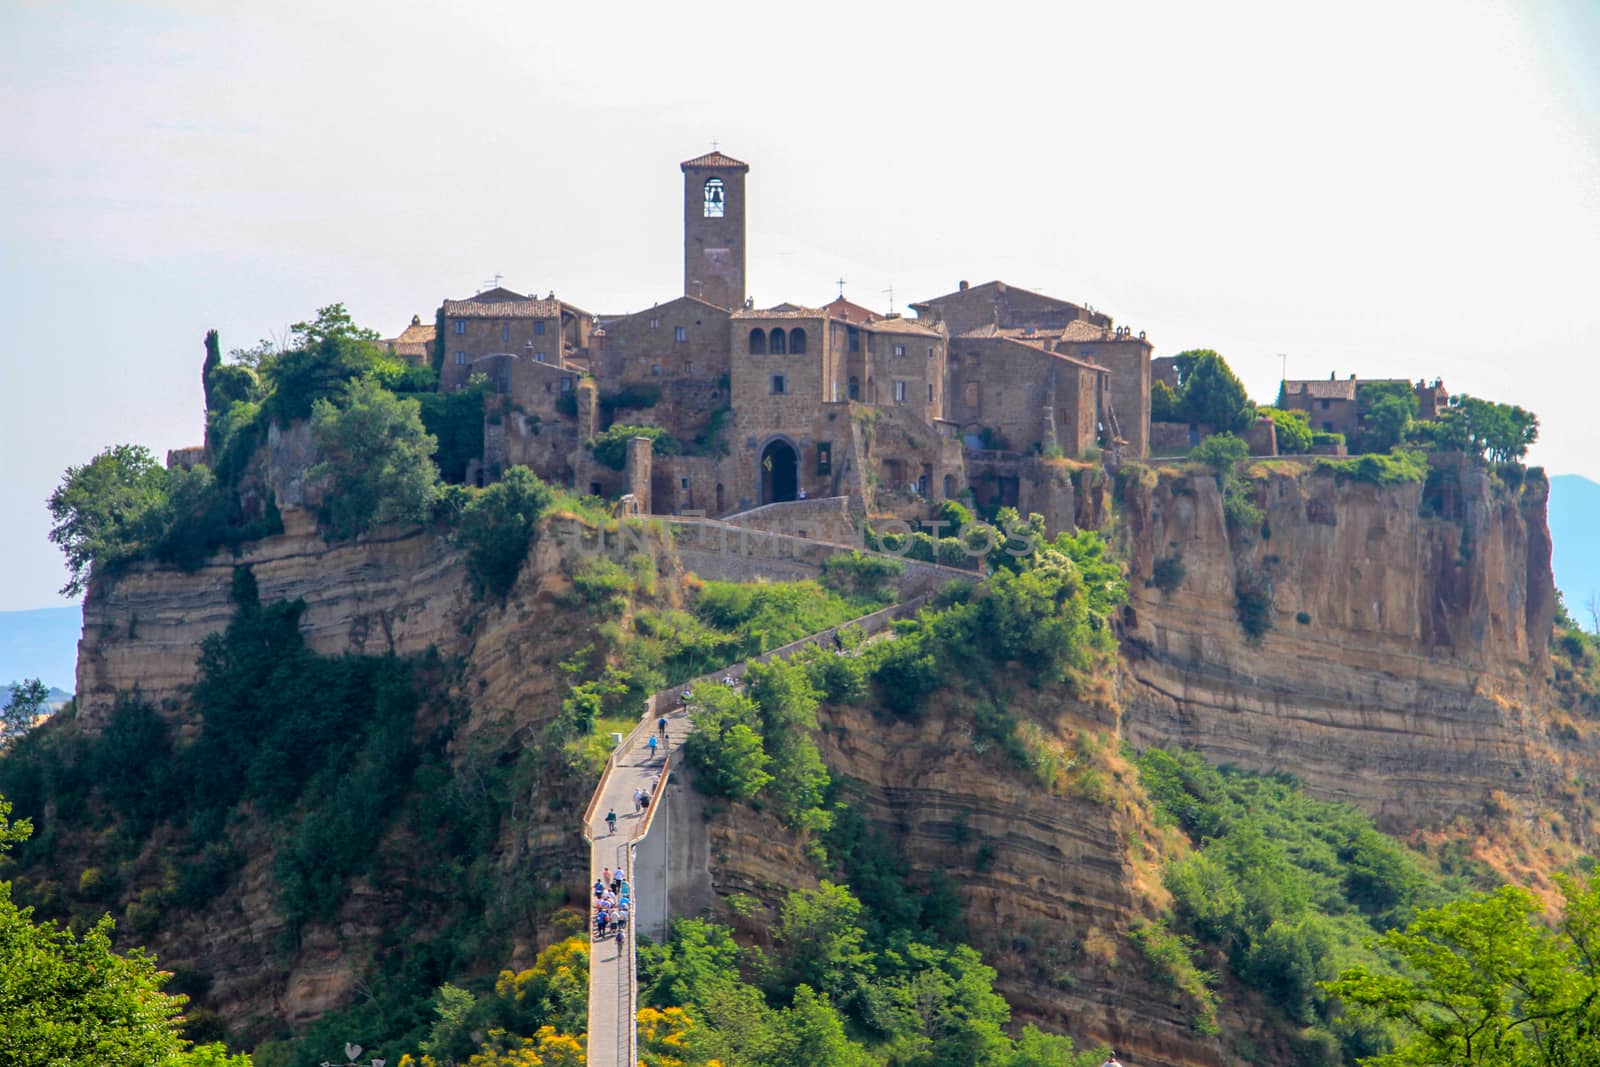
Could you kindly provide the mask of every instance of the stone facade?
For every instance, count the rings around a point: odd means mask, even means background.
[[[551,297],[540,299],[497,287],[463,300],[445,300],[441,312],[445,333],[437,341],[444,353],[439,386],[444,391],[459,390],[480,367],[475,366],[482,359],[500,356],[561,367],[586,365],[593,317],[582,310]]]
[[[744,179],[749,165],[715,151],[680,164],[685,177],[684,190],[685,243],[684,293],[731,310],[745,303],[745,212]]]
[[[846,498],[852,514],[917,519],[943,499],[961,496],[1037,507],[1052,525],[1071,524],[1075,506],[1070,481],[1032,461],[1087,457],[1104,447],[1112,459],[1145,454],[1149,447],[1150,344],[1100,311],[994,281],[912,305],[917,317],[882,315],[841,296],[822,308],[788,303],[757,309],[746,296],[746,163],[717,151],[683,162],[684,294],[644,310],[596,317],[550,296],[539,298],[498,287],[440,308],[441,389],[459,389],[476,373],[489,381],[482,476],[492,479],[507,465],[523,463],[549,479],[667,514],[695,511],[719,517],[787,501]],[[677,446],[653,449],[643,479],[597,465],[585,444],[613,425],[652,425],[668,430]]]

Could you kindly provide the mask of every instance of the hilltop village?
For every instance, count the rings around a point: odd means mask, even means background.
[[[1043,514],[1051,528],[1071,527],[1074,504],[1061,459],[1114,466],[1124,459],[1185,453],[1214,428],[1186,423],[1152,422],[1152,382],[1179,385],[1175,358],[1154,359],[1151,340],[1096,309],[1000,282],[958,283],[953,291],[910,303],[916,317],[877,313],[840,295],[820,308],[785,302],[759,309],[746,294],[747,163],[716,150],[683,162],[683,294],[639,312],[596,314],[554,295],[526,295],[497,285],[470,297],[444,300],[430,326],[417,315],[403,332],[382,342],[391,354],[438,367],[440,391],[454,392],[480,382],[487,390],[483,451],[466,476],[480,486],[521,464],[551,482],[619,501],[629,513],[726,515],[790,500],[827,500],[851,515],[890,514],[912,519],[946,498]],[[1301,410],[1324,435],[1355,431],[1357,379],[1285,382],[1279,404]],[[642,429],[606,462],[588,445],[613,426]],[[1421,419],[1433,418],[1449,396],[1439,381],[1415,384]],[[1270,415],[1243,433],[1255,455],[1278,454]],[[1342,455],[1343,445],[1329,440],[1318,451]]]

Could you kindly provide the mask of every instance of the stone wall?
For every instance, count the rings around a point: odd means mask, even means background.
[[[759,530],[843,545],[860,545],[859,525],[850,513],[848,496],[838,496],[777,503],[730,515],[723,520],[729,524],[747,529]]]

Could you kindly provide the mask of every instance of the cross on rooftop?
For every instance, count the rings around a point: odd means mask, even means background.
[[[843,292],[846,281],[842,276],[835,281],[839,289],[839,297],[843,299]]]

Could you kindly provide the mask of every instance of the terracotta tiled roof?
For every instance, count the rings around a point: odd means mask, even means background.
[[[991,324],[960,334],[957,339],[972,340],[997,340],[1025,348],[1037,354],[1071,364],[1077,367],[1103,373],[1109,373],[1109,369],[1094,362],[1059,352],[1051,352],[1040,343],[1047,335],[1036,335],[1037,340],[1014,335],[1013,331],[1000,329]]]
[[[1329,399],[1354,400],[1358,381],[1347,379],[1322,380],[1288,381],[1284,383],[1287,395],[1302,395],[1315,399]]]
[[[865,307],[849,301],[842,295],[824,306],[824,310],[834,317],[850,323],[863,323],[875,321],[883,316]]]
[[[399,343],[426,343],[436,339],[436,325],[432,322],[424,324],[415,320],[401,332],[395,340]]]
[[[748,170],[748,164],[733,158],[719,151],[715,151],[683,162],[679,165],[685,169],[692,167],[701,168],[738,168]]]
[[[946,330],[915,320],[896,317],[880,319],[871,323],[862,324],[864,328],[874,332],[888,334],[911,334],[938,337],[946,336]]]
[[[1076,320],[1069,323],[1061,332],[1059,336],[1061,340],[1071,342],[1080,342],[1101,341],[1111,339],[1111,332],[1106,328],[1081,320]]]
[[[559,316],[561,309],[561,301],[530,298],[511,300],[481,301],[474,298],[465,300],[446,300],[443,305],[444,315],[453,318],[551,318]]]

